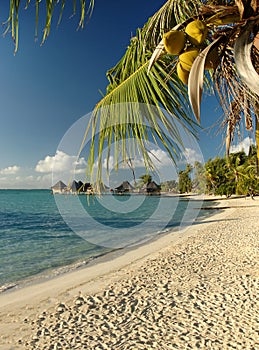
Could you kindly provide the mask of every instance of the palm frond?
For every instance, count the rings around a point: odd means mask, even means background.
[[[209,35],[205,45],[210,47],[200,55],[206,55],[217,43],[220,47],[220,64],[216,70],[207,72],[204,78],[205,86],[210,88],[213,81],[222,105],[228,115],[231,102],[239,98],[242,93],[246,94],[249,101],[255,97],[253,92],[245,91],[245,87],[238,74],[234,63],[234,43],[243,23],[235,25],[225,26],[228,21],[240,22],[240,16],[234,0],[212,1],[195,1],[187,2],[180,0],[168,0],[155,15],[150,18],[145,26],[137,31],[136,37],[132,38],[126,53],[118,64],[107,72],[107,77],[110,83],[107,88],[106,95],[96,106],[91,121],[88,126],[88,132],[92,132],[91,152],[89,158],[89,169],[93,170],[96,154],[98,166],[97,181],[101,179],[102,150],[107,146],[109,156],[113,141],[120,140],[121,145],[114,150],[117,165],[121,156],[124,162],[127,157],[126,138],[134,138],[137,147],[143,156],[146,165],[152,166],[147,144],[151,139],[161,143],[172,158],[176,155],[178,148],[182,146],[181,138],[173,122],[174,118],[192,129],[194,125],[187,100],[187,92],[185,87],[178,79],[175,70],[178,57],[166,54],[162,41],[163,34],[176,26],[181,26],[180,22],[187,24],[188,21],[198,18],[205,21],[209,27]],[[192,96],[191,101],[196,103],[196,116],[199,121],[199,108],[203,78],[199,80],[195,98],[192,90]],[[141,114],[138,104],[152,105],[157,108],[156,112],[150,108],[145,116]],[[251,107],[244,112],[247,122],[253,112],[253,102]],[[202,73],[206,57],[199,60]],[[231,123],[231,133],[235,128],[237,119]],[[169,117],[164,113],[163,108],[172,115]],[[192,75],[196,75],[193,68]],[[190,84],[194,86],[192,78]],[[152,57],[151,63],[147,61]]]
[[[253,124],[253,120],[256,113],[256,102],[258,99],[257,93],[258,87],[254,86],[252,81],[247,81],[247,76],[253,77],[254,82],[257,81],[259,69],[258,70],[259,55],[258,51],[255,47],[247,46],[246,39],[247,30],[250,32],[251,28],[247,29],[246,23],[243,21],[238,24],[225,30],[226,42],[222,48],[220,64],[214,72],[213,79],[215,86],[215,92],[219,97],[221,106],[224,112],[225,118],[223,125],[227,126],[226,131],[226,153],[229,153],[230,141],[236,131],[239,136],[242,125],[249,131],[256,128]],[[249,66],[249,72],[244,68]],[[243,42],[237,41],[240,37]],[[246,40],[242,33],[245,33]],[[244,55],[244,50],[246,51]]]
[[[142,155],[146,167],[152,170],[153,166],[149,143],[153,142],[163,147],[173,160],[178,156],[183,145],[179,129],[179,124],[190,132],[195,133],[195,123],[191,115],[191,111],[188,100],[186,87],[180,82],[175,72],[175,58],[165,55],[155,63],[152,71],[148,76],[147,71],[151,52],[145,40],[146,34],[146,27],[142,30],[138,29],[136,37],[132,38],[129,46],[125,54],[118,64],[107,72],[107,77],[110,83],[107,88],[107,93],[94,109],[87,131],[92,134],[88,162],[90,171],[93,175],[94,164],[99,163],[95,181],[102,181],[102,163],[103,151],[107,147],[107,164],[112,149],[116,168],[120,162],[124,162],[133,157],[131,153],[137,152]],[[130,138],[131,146],[127,145]]]
[[[192,66],[189,77],[188,84],[188,93],[191,105],[195,116],[198,122],[200,122],[200,108],[204,77],[204,71],[205,63],[207,56],[214,48],[219,46],[223,40],[223,37],[219,37],[216,39],[201,52],[195,60]]]
[[[175,93],[168,87],[169,83],[166,84],[160,76],[166,74],[163,64],[157,63],[152,76],[147,76],[147,63],[139,68],[135,73],[115,89],[108,94],[96,107],[93,113],[91,124],[92,130],[91,155],[88,159],[91,170],[96,162],[96,154],[98,154],[97,159],[98,169],[96,181],[101,180],[102,176],[102,154],[105,146],[108,148],[107,163],[108,164],[112,146],[114,155],[115,168],[118,168],[118,164],[125,161],[130,158],[135,158],[136,154],[141,154],[143,158],[146,168],[154,169],[151,158],[150,147],[151,142],[159,145],[165,149],[173,160],[179,155],[180,149],[183,145],[179,131],[179,126],[176,121],[180,122],[183,127],[191,125],[190,129],[193,133],[192,120],[187,115],[185,108],[188,109],[188,101],[184,98],[179,99],[175,95],[179,95],[181,87],[178,81],[178,89],[173,81]],[[177,111],[173,116],[170,112]],[[166,113],[161,106],[166,107]],[[133,144],[130,147],[128,140]],[[170,78],[171,82],[175,79]],[[186,123],[182,123],[185,119]],[[131,151],[127,148],[131,147]]]
[[[250,1],[244,0],[235,0],[235,2],[239,10],[240,16],[241,19],[245,19],[248,18],[256,13],[258,13],[258,1],[256,0],[248,0]]]
[[[254,27],[259,26],[259,15],[257,20],[248,22],[241,32],[238,38],[236,39],[234,47],[234,56],[238,73],[244,83],[248,86],[251,91],[259,97],[259,76],[254,67],[252,62],[251,55],[251,51],[253,44],[254,39],[253,32]]]
[[[197,119],[199,121],[200,100],[202,91],[203,78],[211,76],[211,82],[204,80],[211,85],[215,84],[215,91],[218,95],[226,117],[231,113],[231,102],[237,100],[241,102],[241,109],[240,113],[244,114],[245,123],[247,129],[251,129],[252,114],[254,113],[253,102],[258,96],[258,63],[259,59],[257,46],[258,20],[258,3],[255,1],[250,2],[245,0],[236,0],[234,1],[207,1],[201,3],[197,2],[197,11],[193,11],[189,18],[185,17],[185,25],[195,17],[206,23],[209,30],[209,34],[203,49],[200,48],[201,52],[194,62],[189,77],[189,93],[190,101]],[[204,54],[207,54],[219,37],[221,37],[219,44],[220,62],[219,67],[211,71],[205,73],[204,68],[205,58]],[[150,63],[149,70],[164,50],[163,40],[161,40],[154,51]]]
[[[203,4],[202,0],[191,1],[177,0],[168,0],[149,20],[145,28],[145,40],[149,45],[151,50],[156,47],[161,40],[164,34],[180,23],[191,17],[198,15],[198,11],[199,7]]]
[[[19,15],[21,11],[20,0],[10,0],[9,11],[9,16],[7,20],[4,24],[5,26],[4,35],[8,33],[11,29],[11,36],[14,41],[15,45],[14,53],[16,53],[18,49],[19,41]],[[44,42],[50,33],[52,19],[55,8],[59,5],[59,15],[58,24],[60,23],[65,6],[66,0],[58,1],[60,0],[45,0],[45,14],[46,12],[45,25],[43,31],[42,44]],[[80,14],[79,27],[83,28],[86,17],[91,16],[94,5],[94,0],[80,0]],[[40,6],[44,6],[42,0],[35,0],[35,35],[37,38],[38,34],[39,12]],[[77,0],[72,0],[73,4],[74,14],[76,13],[77,7]],[[31,3],[31,0],[27,0],[25,7],[25,11]]]

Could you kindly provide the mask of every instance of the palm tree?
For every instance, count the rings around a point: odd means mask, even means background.
[[[248,172],[247,157],[244,151],[243,151],[235,153],[231,154],[230,154],[228,158],[226,159],[226,163],[224,168],[227,181],[232,183],[235,184],[235,193],[238,194],[243,194],[244,190],[243,186],[244,182],[244,178],[245,180],[247,176],[246,173]]]
[[[238,194],[246,194],[244,195],[250,194],[251,196],[254,194],[258,194],[259,192],[259,180],[257,174],[256,151],[256,147],[252,145],[249,152],[248,156],[244,157],[244,154],[242,157],[243,159],[237,167],[236,171],[238,174],[238,180],[236,192]],[[238,155],[237,153],[237,157],[238,159]]]
[[[212,160],[208,160],[205,165],[206,173],[206,183],[207,191],[210,193],[229,196],[233,194],[244,195],[258,193],[259,187],[259,182],[256,173],[255,161],[256,155],[256,151],[254,147],[251,147],[248,157],[243,151],[230,154],[229,158],[221,158],[217,157]]]
[[[108,150],[107,155],[108,160],[113,148],[115,164],[126,161],[129,157],[133,159],[137,149],[142,155],[147,170],[154,167],[149,146],[150,140],[162,146],[174,161],[184,146],[176,121],[184,128],[195,134],[197,125],[200,121],[200,106],[203,89],[207,92],[213,91],[217,95],[225,116],[223,123],[226,128],[226,154],[229,155],[229,147],[236,129],[242,121],[248,130],[257,127],[256,140],[259,145],[259,115],[258,111],[259,81],[259,31],[258,0],[192,0],[187,2],[183,0],[167,0],[163,6],[149,19],[142,29],[137,29],[136,36],[132,38],[125,54],[117,64],[107,72],[108,83],[106,94],[95,107],[85,134],[91,134],[91,145],[88,160],[89,169],[92,174],[96,160],[99,165],[96,176],[97,182],[102,180],[102,154],[105,146]],[[6,25],[11,27],[17,50],[18,42],[18,24],[19,0],[10,0],[10,15]],[[193,48],[197,55],[190,65],[186,80],[181,79],[179,70],[180,54],[184,53]],[[176,42],[177,53],[170,53],[165,40],[165,33],[180,32],[184,45],[179,51],[180,41]],[[59,0],[46,0],[46,22],[43,38],[43,43],[49,33],[53,11]],[[196,35],[186,29],[198,20],[203,27],[204,40],[196,40]],[[81,5],[79,26],[83,26],[86,4],[88,4],[88,14],[93,9],[94,0],[80,0]],[[127,138],[134,141],[135,149],[128,150]],[[36,0],[36,29],[38,22],[38,10],[41,0]],[[62,16],[65,0],[61,2],[60,12]],[[257,159],[259,159],[259,146],[257,146]],[[77,2],[73,0],[74,6]]]
[[[184,127],[195,133],[196,124],[190,109],[192,109],[198,123],[200,122],[200,109],[201,97],[204,84],[205,92],[213,90],[218,97],[225,115],[224,123],[227,129],[226,140],[226,152],[228,156],[230,144],[236,129],[242,121],[248,130],[254,129],[259,117],[257,101],[259,94],[259,45],[258,30],[259,24],[258,5],[257,1],[234,0],[210,1],[195,0],[188,2],[181,0],[168,0],[154,16],[150,18],[143,28],[137,30],[136,36],[132,38],[127,51],[118,64],[107,72],[109,83],[106,94],[95,107],[87,132],[92,132],[92,139],[91,152],[88,159],[91,170],[98,152],[98,162],[101,166],[101,151],[104,145],[117,148],[117,155],[123,159],[127,157],[127,137],[134,138],[137,148],[141,151],[147,167],[152,167],[152,161],[148,145],[149,140],[162,144],[172,158],[177,157],[180,148],[184,146],[174,121],[179,120]],[[186,31],[187,25],[197,20],[206,25],[206,38],[201,44],[193,45],[186,32],[184,45],[180,54],[170,54],[165,44],[164,34],[171,31]],[[177,73],[177,66],[181,52],[185,52],[195,45],[198,55],[191,67],[188,80],[188,87],[181,80]],[[208,71],[203,68],[212,60],[213,52],[216,57],[216,64],[210,66]],[[156,108],[146,107],[144,114],[138,103],[155,106]],[[97,177],[102,177],[100,166]],[[120,148],[116,142],[119,138],[121,141]],[[259,145],[259,135],[257,141]]]
[[[189,164],[187,164],[185,170],[180,170],[179,172],[178,187],[180,194],[187,193],[191,192],[192,188],[192,182],[190,177],[190,173],[192,169],[191,165]]]
[[[149,174],[146,174],[142,175],[139,177],[141,181],[141,185],[144,185],[150,183],[152,180],[152,176]]]

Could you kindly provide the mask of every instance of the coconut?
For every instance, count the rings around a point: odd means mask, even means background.
[[[188,36],[189,41],[194,45],[196,45],[198,46],[202,44],[206,38],[207,36],[208,30],[206,25],[203,21],[199,20],[196,20],[191,22],[186,26],[185,31]]]
[[[178,62],[177,67],[177,74],[179,78],[183,83],[187,85],[188,83],[189,73],[190,72],[184,69],[183,68],[180,62]]]
[[[199,52],[200,51],[196,48],[190,48],[180,55],[179,58],[182,68],[186,70],[186,71],[190,71],[193,63],[197,56],[198,56]]]
[[[163,42],[165,47],[165,50],[170,54],[175,55],[179,55],[182,50],[184,49],[185,43],[185,35],[183,31],[172,30],[164,34],[163,38]]]
[[[205,61],[205,65],[204,68],[208,70],[211,69],[216,69],[220,62],[220,61],[217,48],[216,48],[212,50],[211,50],[207,56]]]

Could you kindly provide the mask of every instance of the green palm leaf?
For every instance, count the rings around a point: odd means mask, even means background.
[[[6,34],[11,30],[12,39],[14,40],[15,44],[15,48],[14,52],[16,53],[18,49],[19,41],[19,14],[21,10],[21,0],[10,0],[9,12],[9,16],[5,24],[5,30],[4,34]],[[42,43],[44,43],[50,32],[54,10],[58,5],[60,14],[59,17],[58,24],[60,23],[65,6],[66,0],[58,1],[60,0],[45,0],[45,25],[43,31]],[[86,17],[91,16],[94,5],[94,0],[80,0],[80,14],[79,27],[84,28],[84,22]],[[35,35],[37,38],[38,34],[39,12],[41,6],[44,6],[42,0],[35,0]],[[75,15],[77,8],[77,0],[73,0],[73,11]],[[26,10],[31,3],[31,0],[27,0],[25,7]]]
[[[179,153],[179,148],[183,147],[181,136],[174,121],[176,119],[193,132],[194,123],[188,99],[187,89],[179,80],[175,70],[178,57],[168,55],[161,49],[148,75],[149,62],[153,51],[161,41],[163,34],[179,23],[183,23],[194,16],[198,15],[205,2],[199,0],[186,3],[182,0],[168,0],[156,14],[150,18],[142,30],[138,29],[136,36],[132,40],[125,54],[118,64],[107,72],[107,77],[110,83],[107,88],[107,93],[95,108],[86,133],[92,133],[92,139],[88,161],[90,174],[93,174],[93,168],[96,163],[96,154],[98,163],[97,182],[102,178],[102,155],[104,148],[108,148],[107,154],[110,155],[113,142],[120,139],[120,146],[114,146],[115,166],[121,161],[127,162],[128,155],[126,144],[127,137],[134,138],[136,147],[143,157],[146,166],[153,167],[147,144],[151,139],[158,143],[162,144],[173,160]],[[156,106],[156,111],[151,107],[144,117],[137,103]],[[219,5],[228,5],[230,1],[219,1]],[[209,74],[205,79],[206,87],[209,87]]]
[[[112,150],[116,168],[120,162],[125,162],[137,153],[142,155],[146,168],[153,169],[149,143],[153,142],[162,146],[173,160],[178,156],[183,145],[179,129],[179,123],[190,132],[195,133],[195,123],[192,117],[186,88],[179,80],[174,70],[177,59],[169,55],[165,55],[157,61],[149,74],[147,72],[151,53],[145,40],[147,36],[146,27],[142,30],[138,29],[136,37],[132,38],[130,45],[125,54],[118,64],[106,73],[110,83],[107,88],[107,93],[94,109],[91,120],[88,126],[87,133],[92,133],[90,151],[88,159],[89,171],[93,175],[94,164],[99,163],[95,181],[102,181],[102,163],[103,151],[107,147],[107,163]],[[131,139],[130,147],[128,140]]]
[[[163,34],[190,17],[197,16],[199,7],[203,5],[203,1],[201,0],[192,1],[176,0],[168,0],[149,20],[145,27],[143,29],[145,33],[145,39],[151,49],[155,48],[162,38]]]

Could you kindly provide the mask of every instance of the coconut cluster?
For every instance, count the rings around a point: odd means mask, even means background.
[[[194,20],[187,25],[184,30],[173,30],[165,33],[163,37],[163,41],[166,52],[170,54],[179,56],[179,60],[176,67],[178,76],[181,81],[185,84],[188,84],[188,80],[190,71],[193,63],[200,51],[207,37],[208,33],[208,29],[205,22],[198,20]],[[212,69],[216,66],[218,59],[217,50],[208,55],[208,58],[205,64],[205,69]]]

